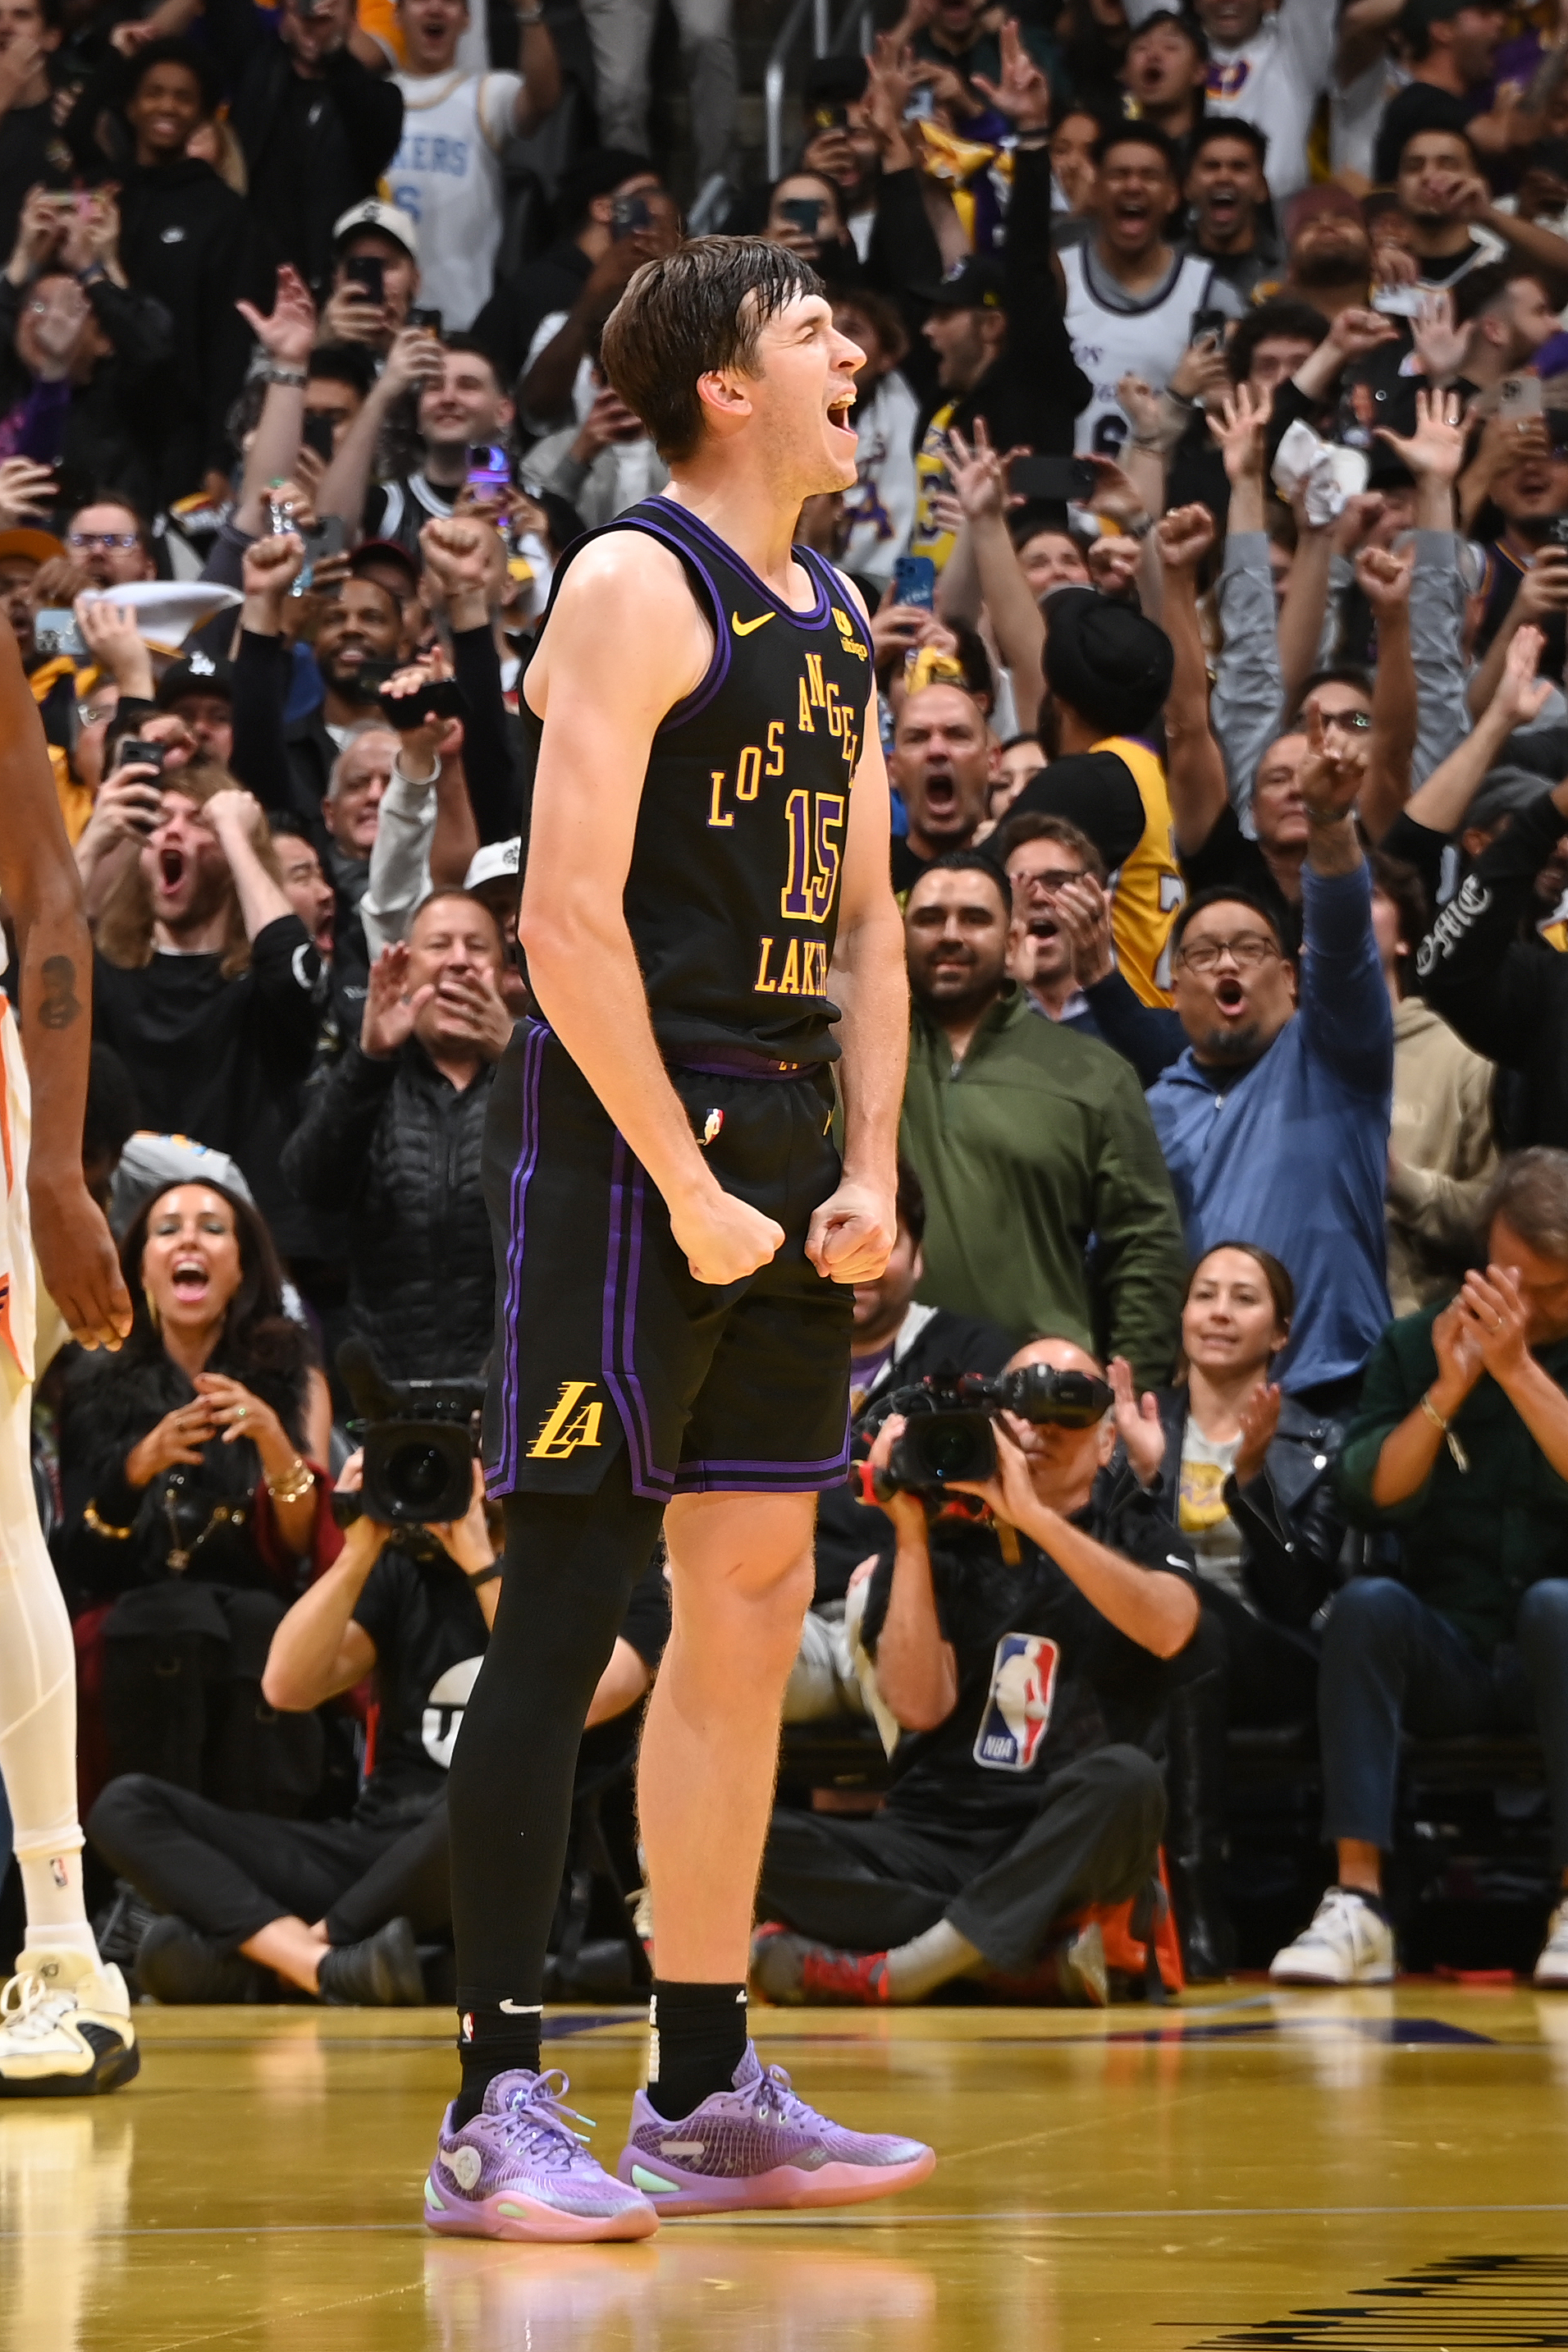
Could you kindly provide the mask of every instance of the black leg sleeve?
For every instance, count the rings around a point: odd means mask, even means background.
[[[459,2009],[532,2006],[541,2000],[544,1958],[568,1846],[576,1756],[589,1704],[621,1627],[632,1585],[646,1565],[658,1537],[663,1506],[633,1497],[623,1449],[593,1496],[573,1498],[516,1494],[506,1500],[506,1569],[495,1627],[455,1746],[448,1782],[453,1917]]]

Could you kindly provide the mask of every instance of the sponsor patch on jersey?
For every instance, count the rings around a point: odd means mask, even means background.
[[[1060,1646],[1047,1636],[1009,1632],[997,1644],[989,1691],[973,1749],[975,1761],[987,1769],[1021,1773],[1032,1769],[1050,1723],[1060,1657]]]
[[[848,614],[841,608],[831,607],[832,617],[846,650],[862,661],[867,658],[866,648]]]

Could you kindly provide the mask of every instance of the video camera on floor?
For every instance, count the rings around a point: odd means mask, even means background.
[[[887,1467],[874,1471],[862,1465],[863,1499],[884,1502],[900,1491],[943,1502],[954,1482],[982,1482],[995,1475],[998,1462],[992,1423],[1005,1411],[1034,1423],[1084,1428],[1101,1420],[1113,1402],[1113,1391],[1105,1381],[1081,1371],[1032,1363],[996,1376],[934,1374],[917,1383],[877,1396],[857,1426],[873,1439],[891,1414],[904,1414],[907,1425],[894,1443]]]
[[[339,1348],[336,1363],[359,1413],[348,1429],[363,1450],[362,1484],[359,1494],[333,1494],[333,1513],[339,1526],[345,1528],[361,1515],[400,1528],[449,1522],[465,1517],[473,1498],[472,1465],[478,1453],[486,1382],[470,1379],[387,1381],[366,1343],[352,1338]]]

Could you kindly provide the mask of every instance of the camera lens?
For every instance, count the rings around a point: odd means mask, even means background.
[[[447,1482],[447,1463],[440,1450],[427,1444],[412,1444],[396,1449],[386,1461],[385,1480],[410,1514],[422,1517],[430,1513],[442,1497]]]
[[[925,1439],[921,1448],[932,1475],[944,1482],[974,1475],[973,1465],[976,1450],[971,1433],[967,1429],[949,1427],[923,1434]]]

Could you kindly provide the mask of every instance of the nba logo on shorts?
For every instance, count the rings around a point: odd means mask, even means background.
[[[973,1750],[975,1761],[987,1768],[1022,1773],[1032,1768],[1050,1721],[1060,1653],[1058,1645],[1047,1637],[1009,1632],[997,1645],[989,1692]]]

